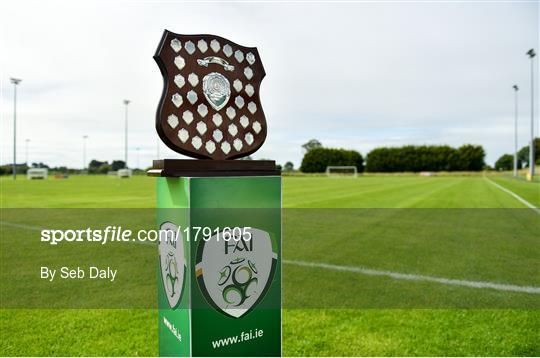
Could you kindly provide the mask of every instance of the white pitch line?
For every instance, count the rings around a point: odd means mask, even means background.
[[[508,189],[502,186],[490,179],[486,176],[484,176],[485,179],[501,190],[505,192],[513,197],[525,205],[539,214],[540,214],[540,209],[535,206],[534,205],[515,193]]]
[[[345,266],[323,263],[310,262],[295,260],[283,260],[283,263],[293,265],[305,267],[318,268],[336,271],[357,273],[372,276],[384,276],[399,280],[416,281],[433,282],[447,285],[467,287],[481,289],[487,288],[502,291],[536,294],[540,294],[540,287],[528,286],[521,286],[508,284],[496,283],[484,281],[475,281],[452,279],[437,277],[420,275],[378,270],[361,267],[349,266]]]
[[[24,229],[28,230],[41,231],[45,229],[40,227],[22,224],[12,223],[10,222],[0,221],[0,227],[2,226],[6,226],[11,227]]]

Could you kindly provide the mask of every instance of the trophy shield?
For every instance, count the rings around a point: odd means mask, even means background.
[[[156,129],[163,142],[174,151],[194,158],[219,160],[241,158],[255,152],[264,143],[267,132],[266,120],[259,96],[260,86],[265,73],[257,48],[242,46],[219,36],[209,35],[181,35],[165,30],[154,57],[163,75],[164,86],[156,117]]]

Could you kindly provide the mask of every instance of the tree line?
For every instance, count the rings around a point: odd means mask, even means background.
[[[355,166],[358,172],[409,172],[432,171],[479,171],[485,168],[485,152],[482,146],[467,144],[457,148],[444,145],[429,145],[417,146],[411,145],[399,147],[381,147],[371,150],[365,158],[357,151],[338,148],[331,148],[323,147],[322,143],[314,138],[301,146],[305,152],[299,171],[307,173],[325,172],[327,166]],[[120,160],[107,161],[91,160],[88,165],[88,173],[95,174],[105,174],[110,171],[116,171],[125,167],[124,161]],[[32,165],[22,164],[17,164],[17,172],[23,174],[31,167],[47,168],[51,171],[56,172],[74,174],[81,171],[77,169],[73,169],[63,166],[51,168],[43,163],[32,163]],[[504,154],[495,163],[495,170],[511,170],[513,166],[513,154]],[[529,145],[521,147],[518,153],[518,169],[529,165]],[[540,166],[540,138],[535,138],[535,163]],[[0,165],[0,175],[12,174],[12,165]],[[294,171],[293,162],[286,162],[281,169],[285,172]],[[252,158],[247,156],[246,161]]]
[[[88,166],[88,173],[93,174],[106,174],[110,171],[117,171],[126,167],[125,162],[121,160],[113,160],[109,165],[109,161],[100,161],[93,159],[95,160],[91,160]]]
[[[434,171],[479,171],[485,168],[485,152],[482,146],[468,144],[455,148],[444,145],[430,145],[416,146],[410,145],[399,147],[381,147],[371,150],[367,155],[364,164],[364,158],[359,152],[352,150],[324,147],[317,140],[312,140],[302,146],[306,152],[303,158],[300,170],[307,173],[325,172],[327,166],[355,166],[358,172],[407,172]]]
[[[368,153],[366,160],[366,170],[370,172],[409,172],[432,171],[479,171],[485,168],[485,152],[482,146],[467,144],[458,148],[442,145],[421,146],[385,147],[374,149]]]
[[[503,154],[495,163],[495,170],[512,170],[513,168],[514,158],[513,154]],[[517,154],[517,164],[518,170],[526,166],[529,167],[529,145],[525,145],[519,150]],[[540,166],[540,138],[535,138],[534,142],[535,144],[535,164]]]
[[[300,169],[302,172],[309,173],[324,172],[328,166],[355,166],[358,172],[362,172],[364,170],[363,157],[359,152],[352,150],[328,148],[319,147],[308,150],[304,156]]]
[[[106,174],[110,171],[116,171],[125,168],[125,162],[121,160],[114,160],[110,163],[107,161],[100,161],[94,159],[89,162],[87,169],[88,173],[93,174]],[[78,169],[69,168],[65,166],[51,167],[44,163],[41,162],[37,163],[32,163],[30,166],[25,163],[19,164],[16,165],[16,170],[18,174],[26,174],[27,170],[31,168],[45,168],[54,173],[77,174],[82,170]],[[0,165],[0,175],[5,175],[14,173],[13,172],[12,164]]]

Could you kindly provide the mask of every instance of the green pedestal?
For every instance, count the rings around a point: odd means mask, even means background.
[[[280,175],[254,176],[249,174],[243,176],[223,177],[161,177],[157,179],[158,223],[161,229],[168,229],[170,233],[178,233],[176,242],[161,240],[159,245],[158,290],[159,318],[159,351],[161,356],[281,356],[281,179]]]

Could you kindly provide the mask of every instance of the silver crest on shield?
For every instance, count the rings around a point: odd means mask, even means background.
[[[277,254],[274,250],[269,233],[255,228],[247,229],[251,236],[250,240],[225,239],[222,232],[212,237],[199,248],[203,250],[200,262],[196,262],[197,279],[201,288],[207,299],[218,309],[230,316],[237,318],[244,315],[260,301],[272,279],[277,260]]]
[[[166,294],[169,306],[174,309],[178,304],[182,295],[182,291],[186,265],[183,246],[182,233],[178,231],[178,227],[170,222],[165,222],[160,227],[160,233],[166,233],[166,235],[160,238],[159,243],[160,264],[162,281]]]
[[[206,98],[209,103],[214,109],[218,111],[224,107],[227,103],[230,97],[231,93],[230,84],[228,80],[221,74],[216,72],[212,72],[207,75],[203,78],[203,92]]]

